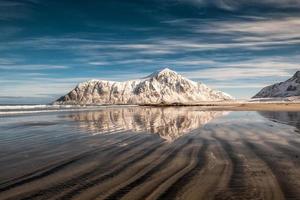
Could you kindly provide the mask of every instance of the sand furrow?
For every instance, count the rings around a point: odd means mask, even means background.
[[[274,150],[270,149],[270,147],[259,144],[255,144],[250,142],[246,142],[247,146],[252,149],[255,154],[267,163],[267,164],[272,171],[278,182],[285,198],[288,199],[300,199],[300,193],[299,189],[300,185],[300,172],[298,168],[295,168],[294,164],[287,158],[283,156],[278,152],[274,152]]]
[[[115,191],[103,198],[106,199],[120,199],[133,189],[135,187],[141,184],[147,180],[147,178],[151,176],[155,173],[157,173],[160,168],[168,165],[168,164],[172,159],[176,159],[176,157],[183,149],[181,148],[185,147],[187,147],[192,143],[193,139],[191,138],[187,138],[183,145],[176,145],[176,147],[171,150],[168,154],[161,155],[160,159],[159,159],[154,163],[147,168],[142,171],[135,176],[126,183],[121,184],[116,191]]]
[[[112,169],[105,173],[100,176],[92,177],[86,180],[85,183],[77,184],[76,186],[72,187],[70,191],[69,191],[65,194],[59,197],[58,199],[70,199],[74,196],[79,195],[89,189],[95,186],[100,184],[104,181],[112,178],[117,176],[125,170],[132,165],[139,162],[149,156],[160,148],[162,147],[163,143],[157,143],[159,144],[154,144],[152,145],[141,153],[140,152],[137,156],[133,156],[126,161],[121,163]]]
[[[224,149],[228,154],[232,162],[233,166],[233,170],[232,175],[230,179],[228,187],[228,191],[224,191],[215,196],[218,199],[242,199],[283,199],[283,197],[278,184],[272,173],[266,164],[258,157],[244,144],[243,140],[239,141],[239,140],[232,141],[223,139],[220,136],[215,139],[219,140]]]
[[[132,136],[128,136],[124,137],[120,137],[125,139],[120,141],[119,140],[112,142],[107,142],[107,144],[102,145],[98,147],[93,148],[89,148],[89,150],[85,151],[79,151],[77,154],[79,155],[74,156],[74,153],[72,154],[67,155],[59,160],[55,160],[54,159],[53,164],[44,166],[43,164],[39,169],[35,169],[35,170],[16,178],[3,182],[0,184],[0,188],[5,187],[7,187],[12,188],[14,184],[18,184],[23,181],[28,182],[26,183],[36,179],[33,177],[38,176],[40,179],[43,175],[47,175],[51,174],[52,169],[58,167],[66,162],[68,162],[77,158],[86,158],[95,156],[97,154],[102,151],[103,152],[108,151],[113,149],[112,145],[120,145],[128,141],[134,141],[134,139],[138,139],[140,138],[136,135]],[[34,159],[40,159],[40,157],[44,157],[43,158],[47,156],[48,155],[44,153],[44,155],[36,156],[34,157],[36,158],[29,160],[34,163]],[[60,152],[54,151],[56,152],[49,152],[50,155],[50,153],[54,155],[58,154]],[[15,160],[19,158],[17,158],[12,158],[12,160]],[[8,161],[0,161],[3,162],[10,162]],[[62,149],[63,152],[66,149]],[[70,158],[67,157],[70,156]]]
[[[199,153],[199,151],[204,151],[203,146],[201,141],[197,140],[190,144],[187,148],[183,149],[176,157],[176,158],[170,161],[167,166],[164,166],[151,176],[141,185],[137,186],[134,190],[130,191],[123,199],[157,199],[158,196],[167,189],[170,185],[193,169],[196,165],[197,161],[197,156]]]
[[[205,161],[205,155],[208,145],[207,141],[205,140],[201,140],[203,141],[195,140],[197,141],[201,144],[202,144],[200,149],[197,152],[191,159],[192,159],[189,165],[184,169],[180,171],[176,174],[173,176],[171,176],[170,180],[166,180],[164,185],[161,185],[161,188],[158,188],[158,191],[157,191],[148,198],[151,199],[172,199],[178,195],[182,193],[181,188],[190,182],[191,180],[195,175],[197,173],[201,170],[204,165]]]
[[[196,173],[192,178],[190,182],[178,190],[181,192],[177,192],[177,196],[174,195],[174,199],[190,199],[188,200],[214,199],[216,194],[222,191],[226,190],[226,188],[230,179],[232,171],[232,166],[228,157],[225,152],[217,141],[210,139],[208,143],[210,143],[205,153],[204,164],[201,170]]]
[[[91,157],[100,152],[101,151],[105,151],[110,149],[111,147],[108,148],[104,146],[101,146],[103,147],[93,149],[89,151],[80,153],[80,154],[75,156],[71,158],[69,158],[48,166],[45,166],[21,177],[16,178],[0,184],[0,192],[2,192],[22,185],[33,181],[55,173],[73,163],[81,159]],[[121,142],[117,142],[112,144],[113,145],[117,145],[134,138],[136,136],[127,138]]]
[[[100,150],[99,149],[94,151],[90,154],[86,155],[88,157],[84,157],[80,158],[84,161],[78,160],[84,163],[80,164],[81,167],[77,169],[75,165],[68,166],[71,170],[74,166],[75,168],[74,172],[67,169],[67,173],[59,171],[57,171],[51,176],[59,177],[59,179],[56,179],[55,184],[51,185],[47,176],[40,179],[35,180],[35,181],[40,183],[39,188],[35,188],[35,183],[34,181],[30,184],[26,183],[25,187],[17,187],[18,192],[13,194],[16,199],[18,196],[23,197],[20,199],[31,199],[49,196],[51,196],[57,193],[75,185],[86,179],[100,172],[104,172],[106,170],[103,168],[109,168],[111,163],[112,162],[100,162],[108,158],[103,157],[102,153],[108,153],[112,156],[120,156],[124,154],[128,153],[128,151],[132,150],[132,146],[138,148],[137,144],[143,145],[143,143],[149,143],[148,138],[134,137],[133,142],[129,143],[123,147],[117,148],[113,145]],[[89,166],[90,162],[96,163],[85,169],[84,166],[85,165]],[[95,160],[97,154],[101,155],[99,161]],[[42,182],[44,182],[44,187],[42,183]],[[82,167],[83,171],[80,170]],[[45,187],[45,189],[41,188]]]

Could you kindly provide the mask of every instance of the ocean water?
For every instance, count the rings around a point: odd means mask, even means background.
[[[110,106],[85,107],[36,105],[2,106],[0,108],[0,199],[300,199],[300,112],[269,112],[223,111],[203,110],[199,107],[164,107]]]

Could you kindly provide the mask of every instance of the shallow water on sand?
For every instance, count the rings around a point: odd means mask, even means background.
[[[162,199],[300,199],[300,112],[286,112],[204,111],[199,107],[114,107],[91,111],[75,111],[43,113],[31,113],[15,115],[4,115],[0,117],[0,199]]]

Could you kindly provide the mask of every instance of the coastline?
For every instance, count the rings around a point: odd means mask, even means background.
[[[90,105],[70,104],[50,105],[52,104],[44,105],[15,105],[17,106],[9,105],[0,105],[0,115],[23,114],[47,112],[77,111],[81,111],[105,109],[109,108],[130,107],[194,107],[200,110],[205,111],[283,111],[300,112],[300,101],[290,102],[280,102],[276,101],[262,102],[236,101],[231,101],[229,102],[204,102],[192,104],[155,104],[141,104],[137,105],[131,104],[94,104]]]
[[[243,111],[259,111],[263,110],[270,111],[300,111],[300,102],[298,101],[296,102],[205,102],[194,104],[143,104],[138,106],[148,106],[159,107],[180,106],[195,106],[205,108],[210,108],[214,110],[222,110]]]

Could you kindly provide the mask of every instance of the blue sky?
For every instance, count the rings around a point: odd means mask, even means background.
[[[0,102],[4,103],[8,102],[44,103],[49,102],[66,93],[78,83],[90,79],[105,79],[121,81],[141,77],[167,66],[193,80],[202,82],[212,87],[226,92],[238,98],[250,98],[264,86],[287,79],[299,69],[300,51],[300,0],[154,0],[111,0],[107,1],[87,0],[0,0]]]

